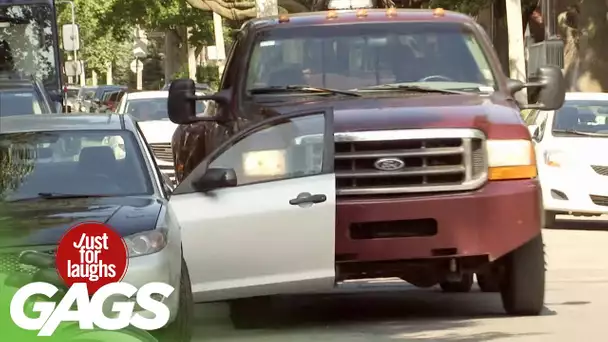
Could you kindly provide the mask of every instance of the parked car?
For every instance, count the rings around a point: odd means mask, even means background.
[[[202,83],[195,83],[195,89],[199,92],[207,93],[211,93],[212,91],[208,84]],[[171,83],[172,82],[167,83],[161,90],[165,90],[168,91],[170,87]]]
[[[542,65],[529,85],[506,78],[485,30],[467,15],[442,10],[388,9],[304,13],[278,18],[253,19],[242,26],[230,52],[218,93],[201,98],[210,101],[205,117],[196,116],[194,108],[195,83],[189,79],[174,80],[169,91],[169,118],[178,125],[172,143],[178,184],[169,203],[182,229],[185,260],[198,266],[191,273],[195,301],[229,301],[234,325],[247,327],[266,317],[256,314],[274,295],[330,291],[338,283],[349,279],[398,277],[421,288],[439,285],[446,292],[469,292],[475,273],[483,291],[500,292],[505,311],[512,315],[538,315],[544,310],[545,264],[542,233],[542,199],[531,137],[520,115],[520,108],[541,107],[548,111],[562,107],[566,85],[560,68]],[[534,89],[531,105],[518,104],[513,95],[527,87]]]
[[[4,77],[0,74],[0,116],[28,115],[29,114],[49,114],[58,112],[58,108],[55,107],[55,103],[51,99],[44,86],[40,81],[33,79],[29,79],[10,77]]]
[[[95,97],[97,87],[88,86],[80,88],[78,95],[77,102],[77,109],[73,112],[90,112],[90,108]]]
[[[147,142],[150,146],[156,158],[161,171],[175,181],[173,157],[171,147],[171,141],[175,128],[178,126],[169,120],[167,112],[167,105],[168,91],[141,91],[127,93],[123,96],[117,107],[117,113],[131,115],[138,121]],[[206,106],[204,101],[197,101],[196,113],[204,113]]]
[[[123,115],[76,114],[58,115],[29,115],[0,117],[0,161],[11,161],[12,172],[2,172],[0,185],[11,185],[0,187],[0,208],[3,230],[11,240],[2,240],[3,248],[13,247],[14,256],[2,256],[12,264],[1,266],[16,270],[19,255],[23,250],[54,251],[58,242],[69,227],[88,220],[101,221],[113,227],[125,240],[129,254],[128,270],[123,280],[138,287],[151,282],[164,282],[176,288],[173,294],[162,301],[170,309],[170,322],[164,329],[154,332],[160,341],[191,341],[193,304],[188,268],[182,257],[181,236],[180,230],[167,206],[170,187],[166,186],[137,124],[131,117]],[[145,316],[150,313],[139,307],[138,312]]]
[[[526,120],[531,134],[534,140],[540,180],[543,191],[543,198],[545,214],[545,226],[554,227],[557,214],[569,214],[577,216],[593,216],[608,214],[608,154],[602,151],[608,151],[608,93],[567,93],[564,107],[558,110],[537,110],[529,114]]]
[[[95,96],[92,100],[92,104],[89,108],[89,112],[93,113],[94,112],[104,112],[107,105],[107,101],[112,93],[122,90],[127,90],[127,86],[107,85],[102,85],[104,86],[99,86],[96,90]]]

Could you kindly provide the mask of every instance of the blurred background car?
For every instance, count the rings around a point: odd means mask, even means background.
[[[526,117],[526,123],[535,142],[539,176],[543,193],[545,216],[545,227],[554,226],[557,214],[569,214],[577,216],[596,216],[608,213],[608,152],[608,116],[608,93],[567,93],[564,106],[560,110],[554,111],[535,110]]]
[[[68,85],[64,87],[64,92],[67,109],[70,112],[74,112],[79,110],[78,103],[78,95],[80,91],[81,87],[76,85]]]
[[[9,76],[0,74],[0,116],[8,116],[38,114],[50,114],[58,111],[43,85],[40,81],[33,79]]]
[[[169,120],[167,108],[168,91],[162,90],[160,91],[150,91],[132,92],[124,94],[116,110],[120,114],[127,114],[132,116],[137,120],[140,127],[146,140],[153,152],[160,170],[171,178],[174,183],[175,177],[174,163],[171,145],[172,137],[177,125]],[[196,113],[200,114],[204,113],[207,105],[206,101],[197,101],[196,106]],[[198,95],[204,95],[199,92]]]

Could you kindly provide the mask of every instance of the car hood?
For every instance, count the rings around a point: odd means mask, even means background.
[[[78,223],[94,221],[106,223],[124,237],[139,232],[154,229],[162,206],[164,202],[154,197],[114,197],[106,198],[35,200],[15,202],[0,202],[0,247],[47,245],[56,244],[67,230]]]
[[[314,110],[318,108],[334,108],[334,128],[336,132],[349,132],[375,130],[428,128],[476,128],[482,130],[488,137],[504,139],[513,138],[529,138],[529,134],[522,120],[517,106],[514,101],[496,93],[492,95],[468,94],[423,94],[370,98],[366,97],[356,98],[338,98],[334,100],[320,99],[309,97],[302,101],[280,102],[269,104],[264,102],[263,106],[284,113],[307,110]]]
[[[578,136],[576,137],[555,137],[546,144],[543,144],[543,149],[547,151],[557,151],[565,153],[568,157],[568,159],[583,163],[595,165],[599,165],[608,166],[608,154],[603,152],[608,150],[608,137],[590,137]]]
[[[148,143],[152,144],[155,143],[170,143],[175,130],[178,125],[174,123],[167,119],[165,120],[141,121],[138,123]]]

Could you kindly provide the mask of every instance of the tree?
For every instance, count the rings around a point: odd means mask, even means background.
[[[100,23],[99,18],[104,16],[111,7],[113,1],[81,0],[74,0],[76,15],[76,22],[79,26],[81,43],[80,58],[86,62],[86,68],[100,73],[107,70],[108,65],[118,63],[125,64],[125,53],[130,52],[130,47],[126,46],[122,41],[115,39],[111,32],[105,31],[99,28]],[[59,12],[58,19],[60,25],[64,24],[71,23],[71,8],[65,5]]]

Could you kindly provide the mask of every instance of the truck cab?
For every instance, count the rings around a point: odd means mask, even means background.
[[[542,205],[533,142],[519,112],[524,108],[560,108],[564,102],[565,86],[561,70],[552,66],[540,67],[529,84],[506,78],[485,31],[469,16],[442,10],[402,10],[393,9],[329,11],[255,19],[243,25],[231,50],[218,93],[207,96],[196,96],[192,80],[175,80],[169,88],[169,116],[178,126],[172,142],[178,184],[169,203],[183,230],[185,259],[190,265],[194,296],[199,301],[231,300],[235,325],[252,320],[240,318],[251,298],[264,298],[278,294],[326,291],[345,280],[396,276],[419,287],[441,286],[445,291],[468,292],[475,273],[484,291],[500,292],[508,314],[536,315],[542,311],[544,296],[544,257],[541,230]],[[518,104],[513,95],[526,87],[535,103]],[[195,116],[194,103],[198,100],[211,100],[205,116]]]

